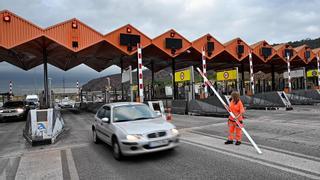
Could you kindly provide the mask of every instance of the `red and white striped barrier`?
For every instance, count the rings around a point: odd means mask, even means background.
[[[318,87],[320,87],[320,58],[318,54],[317,57],[317,61],[318,75]]]
[[[81,93],[79,91],[79,83],[77,79],[76,89],[77,87],[77,94]]]
[[[12,87],[13,85],[11,80],[9,83],[9,91],[10,97],[13,93],[13,92],[12,89],[13,91]]]
[[[250,82],[252,94],[256,93],[255,92],[254,76],[253,66],[252,57],[252,53],[250,50],[249,57],[250,72]]]
[[[291,82],[291,78],[290,71],[291,73],[290,66],[290,56],[288,52],[287,57],[287,65],[288,79],[288,85],[289,91],[290,93],[292,89]]]
[[[138,62],[138,66],[139,82],[138,80],[139,88],[139,94],[140,102],[143,102],[144,100],[144,90],[143,79],[142,66],[143,68],[142,63],[142,51],[141,46],[138,42],[137,46],[137,50]]]
[[[206,68],[206,59],[205,54],[205,50],[203,47],[202,54],[202,67],[204,75],[207,77]],[[205,98],[209,97],[208,96],[208,91],[206,83],[205,85],[205,80],[204,83],[204,88]]]

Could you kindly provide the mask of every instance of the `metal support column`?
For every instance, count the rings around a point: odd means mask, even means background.
[[[124,86],[122,82],[121,83],[121,92],[122,98],[121,98],[123,102],[124,98]],[[121,71],[121,76],[122,78],[123,70],[123,60],[121,57],[120,61]]]
[[[151,99],[155,98],[154,97],[154,63],[152,60],[151,65],[151,71],[152,75],[151,82]]]
[[[172,81],[173,87],[172,85],[173,89],[173,100],[176,99],[177,90],[175,82],[175,70],[176,72],[175,65],[175,60],[176,59],[172,58]]]
[[[49,94],[48,89],[49,91],[48,82],[48,74],[47,59],[47,52],[45,47],[43,47],[43,59],[44,81],[44,100],[45,108],[49,108],[50,107],[49,98]]]
[[[241,94],[244,95],[245,95],[245,79],[244,68],[244,64],[242,61],[241,66],[241,76],[242,74],[241,81]]]
[[[275,85],[276,85],[275,82],[275,77],[274,64],[271,64],[271,69],[272,83],[272,91],[275,91],[276,90]]]
[[[307,90],[307,82],[306,71],[307,73],[306,67],[303,67],[303,76],[304,74],[303,79],[303,83],[304,81],[303,85],[305,90]]]
[[[195,67],[191,66],[191,88],[192,100],[196,99],[195,98],[195,81],[194,72],[194,68]]]

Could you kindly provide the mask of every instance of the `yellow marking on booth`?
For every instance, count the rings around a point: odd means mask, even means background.
[[[236,80],[237,78],[237,70],[229,70],[225,71],[217,72],[217,81],[223,81],[232,80]]]
[[[188,67],[188,69],[186,69],[179,71],[175,72],[175,82],[179,82],[190,81],[191,79],[191,71]]]
[[[318,70],[314,69],[315,70],[308,70],[307,73],[307,77],[317,77],[319,73]]]

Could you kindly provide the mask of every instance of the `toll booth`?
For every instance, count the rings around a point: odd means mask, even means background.
[[[195,99],[194,82],[194,72],[193,67],[188,67],[190,68],[181,69],[176,71],[174,75],[175,83],[174,81],[174,86],[176,86],[176,90],[177,90],[175,95],[176,99],[173,99],[172,104],[172,112],[176,114],[186,114],[188,111],[188,105],[189,101]]]
[[[216,74],[216,85],[219,93],[225,95],[230,94],[232,91],[237,90],[239,93],[240,91],[239,83],[238,68],[236,68],[234,69],[226,70],[222,71],[218,71]]]
[[[59,111],[55,109],[45,109],[41,110],[30,110],[27,119],[25,127],[23,130],[23,135],[28,142],[32,145],[38,145],[51,144],[55,142],[60,134],[64,131],[64,121]]]

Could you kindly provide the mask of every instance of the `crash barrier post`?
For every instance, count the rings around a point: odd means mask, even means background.
[[[262,154],[262,152],[258,146],[256,144],[248,133],[243,126],[238,120],[239,119],[236,119],[234,114],[232,113],[227,105],[223,100],[219,94],[215,89],[211,83],[206,77],[200,69],[201,68],[197,68],[198,71],[202,77],[203,79],[204,77],[205,82],[211,89],[214,93],[219,99],[220,101],[229,113],[234,119],[236,123],[241,129],[259,154]]]
[[[23,131],[23,134],[26,140],[32,145],[36,145],[49,144],[54,143],[58,136],[63,132],[64,128],[64,121],[60,113],[60,111],[50,108],[51,109],[31,110],[30,109],[27,119],[25,127]]]
[[[172,100],[172,104],[171,109],[172,107],[172,113],[177,114],[183,114],[183,115],[187,113],[185,112],[188,112],[187,106],[188,102],[187,100]]]

